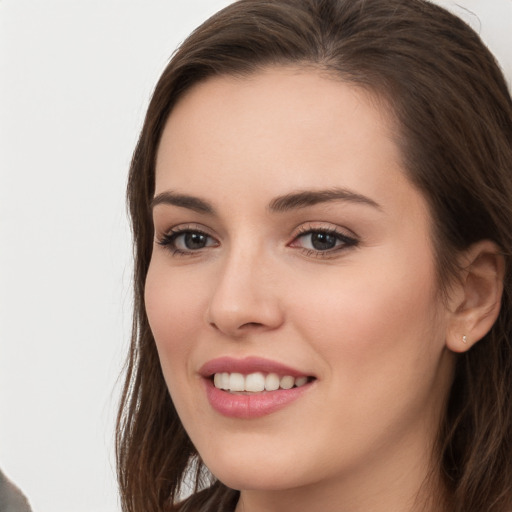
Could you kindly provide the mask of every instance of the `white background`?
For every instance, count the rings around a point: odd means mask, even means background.
[[[113,455],[113,425],[118,393],[117,382],[129,339],[131,308],[131,247],[124,202],[126,173],[152,88],[173,50],[194,27],[230,0],[0,0],[0,467],[27,493],[35,512],[118,512]],[[499,58],[510,83],[512,79],[512,0],[459,0],[474,15],[460,7],[454,9],[476,29]]]

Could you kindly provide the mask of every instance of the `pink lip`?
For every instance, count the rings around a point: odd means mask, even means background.
[[[294,377],[309,376],[304,373],[276,362],[260,358],[252,357],[241,359],[235,359],[226,357],[210,361],[201,367],[199,372],[203,379],[208,400],[214,410],[225,416],[234,418],[247,419],[259,418],[280,410],[295,401],[310,389],[313,383],[311,382],[303,386],[286,390],[267,391],[253,394],[242,394],[232,393],[215,388],[211,378],[213,374],[222,372],[247,374],[256,372],[275,373],[282,376],[289,375]]]
[[[200,368],[199,372],[201,376],[208,378],[214,374],[224,372],[233,373],[235,372],[245,374],[257,372],[268,373],[276,373],[282,376],[287,375],[295,377],[308,376],[308,374],[274,361],[257,357],[248,357],[241,359],[237,359],[229,357],[223,357],[209,361]]]

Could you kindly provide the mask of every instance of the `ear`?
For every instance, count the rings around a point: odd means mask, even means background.
[[[465,352],[486,335],[496,320],[500,310],[505,270],[505,261],[497,245],[490,241],[484,240],[474,244],[461,254],[460,264],[462,268],[460,278],[451,289],[449,301],[449,318],[446,339],[447,348],[455,352]]]

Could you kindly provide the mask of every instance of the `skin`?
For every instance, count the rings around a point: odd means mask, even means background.
[[[167,122],[157,156],[155,197],[170,192],[199,198],[212,206],[214,213],[163,202],[154,206],[155,244],[146,284],[146,308],[165,378],[181,420],[206,465],[226,485],[242,491],[237,511],[262,511],[411,512],[428,475],[433,444],[453,370],[453,355],[445,346],[452,315],[438,295],[429,213],[425,200],[406,177],[394,136],[393,122],[382,105],[361,90],[310,69],[271,68],[246,78],[218,77],[195,86],[178,103]],[[317,377],[305,394],[283,409],[255,420],[224,417],[210,407],[198,369],[209,360],[225,356],[239,358],[255,356],[274,360]],[[342,189],[366,197],[368,202],[340,199],[274,212],[269,206],[278,197],[294,192]],[[358,241],[346,245],[340,238],[332,250],[313,250],[311,231],[333,230]],[[161,244],[172,228],[207,233],[205,247],[188,250],[183,236],[175,238],[175,246]]]

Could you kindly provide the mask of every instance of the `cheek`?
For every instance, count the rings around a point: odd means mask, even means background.
[[[331,277],[329,292],[310,282],[309,290],[313,296],[307,303],[296,301],[295,325],[300,325],[300,337],[309,341],[319,359],[325,362],[323,379],[330,384],[326,401],[338,404],[331,418],[332,436],[341,429],[356,446],[369,446],[373,443],[385,443],[388,438],[380,436],[384,432],[397,437],[422,418],[437,417],[437,407],[443,397],[440,389],[445,381],[439,378],[439,367],[444,351],[443,325],[437,316],[439,301],[435,298],[433,265],[427,263],[409,272],[402,263],[391,266],[382,258],[378,260],[385,264],[373,273],[367,267],[350,266],[350,271],[340,273],[336,281]],[[305,298],[304,292],[294,288],[293,296]],[[381,268],[386,268],[390,273],[383,273]]]
[[[309,283],[309,294],[295,288],[291,296],[295,298],[296,311],[305,337],[314,341],[318,350],[328,355],[330,360],[349,368],[351,376],[375,375],[383,370],[384,365],[388,368],[405,366],[406,362],[416,366],[417,361],[425,357],[425,352],[431,350],[433,359],[443,348],[443,327],[437,314],[439,307],[434,288],[435,278],[434,267],[431,261],[425,260],[421,266],[417,264],[418,260],[412,265],[396,258],[376,258],[378,266],[352,265],[345,271],[341,270],[337,276],[332,273],[330,281],[317,279],[317,284]],[[307,303],[299,303],[299,298],[310,297]],[[329,283],[328,287],[318,285],[322,283]]]
[[[156,345],[164,379],[175,406],[184,424],[192,424],[195,417],[202,417],[203,412],[196,409],[198,401],[194,399],[193,390],[190,386],[190,378],[194,373],[191,367],[192,357],[199,335],[202,317],[201,310],[201,295],[190,276],[186,277],[186,272],[170,268],[158,259],[151,263],[145,283],[145,304],[149,323]]]
[[[183,368],[183,364],[193,344],[195,330],[200,327],[202,318],[201,310],[202,306],[201,295],[195,285],[186,277],[185,273],[170,269],[156,261],[151,263],[147,276],[145,286],[145,306],[151,330],[155,340],[164,372],[171,364],[175,367],[172,373],[177,369]]]

